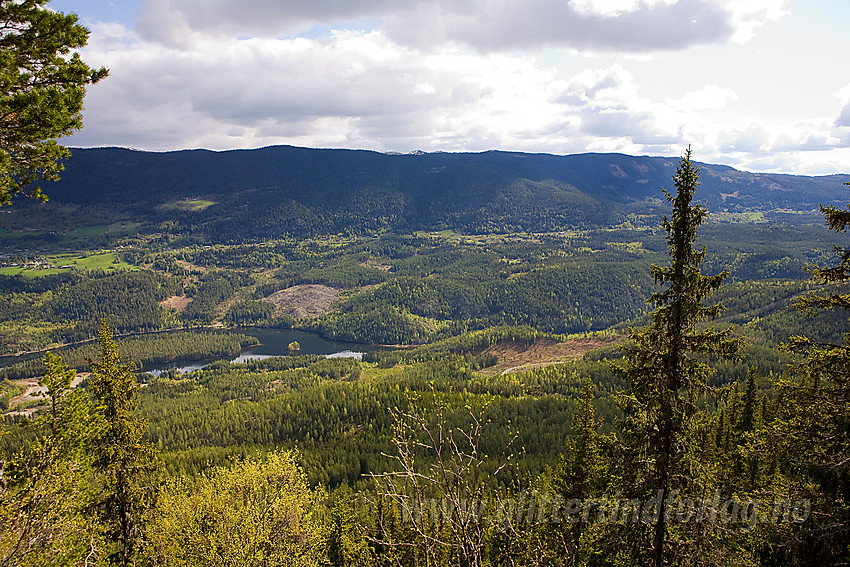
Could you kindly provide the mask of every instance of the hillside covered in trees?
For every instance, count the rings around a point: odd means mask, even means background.
[[[214,152],[201,150],[155,153],[116,148],[74,149],[60,181],[44,187],[51,200],[43,207],[20,200],[11,207],[20,213],[0,216],[0,227],[11,244],[57,242],[64,233],[80,228],[83,219],[107,226],[122,222],[125,230],[153,233],[165,230],[212,243],[345,233],[372,234],[377,232],[451,229],[466,233],[541,232],[629,225],[657,226],[664,209],[658,193],[675,171],[676,159],[608,154],[554,155],[499,152],[392,155],[366,151],[313,149],[279,146],[252,150]],[[713,213],[760,218],[812,221],[819,204],[840,204],[846,191],[839,176],[812,177],[741,172],[729,167],[705,164],[699,198]]]
[[[209,4],[194,18],[188,3],[139,7],[136,23],[97,21],[97,42],[86,51],[89,30],[44,0],[0,0],[0,549],[0,567],[456,567],[805,566],[850,565],[850,211],[846,179],[748,173],[693,161],[690,145],[680,160],[608,154],[555,155],[502,152],[396,154],[274,146],[254,150],[150,152],[111,148],[69,150],[56,141],[81,129],[85,90],[111,73],[81,60],[94,53],[116,66],[116,88],[87,107],[87,120],[108,99],[110,130],[135,128],[120,120],[141,109],[148,135],[161,128],[143,98],[166,98],[180,109],[180,130],[204,121],[201,106],[228,106],[227,138],[243,137],[235,91],[268,131],[316,130],[330,116],[352,142],[377,122],[398,122],[398,115],[377,113],[362,87],[422,109],[403,88],[384,88],[373,54],[393,62],[381,74],[421,75],[392,57],[395,30],[421,25],[414,43],[433,35],[425,9],[415,5],[414,20],[374,5],[346,17],[395,20],[364,33],[324,26],[340,6],[238,6],[229,23]],[[704,90],[666,99],[673,122],[652,132],[653,100],[636,95],[636,77],[620,64],[601,74],[587,71],[570,81],[553,60],[584,51],[529,22],[552,9],[522,7],[521,22],[509,22],[478,3],[473,16],[488,29],[504,20],[514,42],[497,45],[484,74],[503,79],[508,47],[524,57],[522,83],[556,100],[551,125],[579,147],[637,147],[668,143],[681,111],[730,155],[789,156],[789,149],[839,156],[849,105],[832,126],[798,123],[768,145],[765,119],[744,118],[748,134],[692,111],[699,105],[734,117],[738,93],[695,73]],[[593,15],[567,1],[556,25],[571,36],[579,24],[601,51],[631,56],[678,50],[676,34],[714,48],[786,16],[734,6],[701,12],[683,3]],[[486,135],[488,119],[512,121],[484,97],[441,78],[433,63],[453,65],[481,47],[482,28],[438,5],[447,42],[432,44],[431,80],[414,88],[482,107],[465,121]],[[256,80],[234,81],[246,66],[234,51],[254,55],[266,79],[287,75],[277,43],[298,45],[299,79],[274,92],[276,115],[265,120]],[[533,86],[522,27],[541,37],[557,88]],[[191,85],[158,57],[204,72],[205,56],[235,89]],[[281,34],[282,13],[313,27],[289,38],[257,36],[236,19],[257,17]],[[310,73],[315,66],[340,73],[349,102],[339,107],[326,83]],[[452,106],[441,106],[441,143],[459,142]],[[321,109],[287,97],[314,82]],[[272,355],[242,350],[262,347],[259,337],[286,345]],[[361,47],[343,71],[344,36]],[[788,26],[781,36],[801,62],[806,59]],[[228,44],[230,23],[250,33]],[[476,88],[475,75],[456,67],[458,78]],[[302,49],[312,43],[328,53],[319,60]],[[405,43],[404,59],[418,59],[420,48]],[[546,133],[531,125],[522,138]],[[362,50],[377,37],[386,46]]]
[[[236,238],[192,217],[220,223],[225,194],[197,193],[164,207],[139,209],[137,226],[111,216],[133,200],[98,205],[107,229],[26,239],[6,232],[21,248],[10,253],[0,278],[4,354],[32,353],[0,359],[3,479],[0,495],[0,563],[15,565],[476,565],[821,565],[850,560],[847,452],[847,253],[833,248],[847,224],[844,208],[824,208],[816,223],[786,212],[705,214],[695,163],[682,159],[669,202],[635,193],[635,209],[604,226],[562,220],[533,233],[499,219],[496,231],[427,230],[401,213],[406,231],[324,234],[298,239],[267,218],[275,238]],[[294,328],[366,344],[390,344],[407,348],[370,349],[362,360],[298,354],[237,363],[221,360],[191,372],[141,373],[138,365],[229,355],[256,341],[240,332],[243,327]],[[505,362],[509,354],[537,350],[562,353],[520,364]],[[45,393],[21,404],[22,389],[38,379]],[[509,162],[519,172],[517,155],[481,155]],[[615,199],[596,184],[595,202]],[[702,179],[711,188],[713,170],[705,166]],[[109,265],[92,264],[91,258],[110,257]],[[56,348],[97,336],[99,341]]]

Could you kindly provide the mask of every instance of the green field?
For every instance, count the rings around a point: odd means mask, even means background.
[[[749,211],[745,212],[721,212],[711,213],[710,218],[712,222],[747,223],[756,224],[762,224],[767,222],[767,220],[764,213],[760,211]]]
[[[45,256],[42,265],[47,264],[52,267],[38,268],[29,268],[18,266],[0,268],[0,275],[16,275],[21,274],[30,277],[44,276],[66,272],[72,269],[81,270],[89,270],[98,269],[106,271],[111,271],[123,269],[136,269],[133,265],[126,263],[114,252],[103,252],[89,255],[62,254]],[[64,269],[63,266],[72,266]]]
[[[420,230],[415,232],[415,236],[422,237],[430,236],[434,237],[438,236],[444,238],[451,239],[455,238],[459,238],[463,235],[452,230],[446,229],[447,230],[435,231],[426,231]]]
[[[136,233],[138,229],[142,224],[138,222],[123,221],[119,221],[109,225],[108,230],[109,234],[129,234]]]
[[[160,205],[157,208],[164,211],[171,210],[201,211],[213,205],[217,204],[216,202],[202,199],[187,199],[185,200],[174,201]]]

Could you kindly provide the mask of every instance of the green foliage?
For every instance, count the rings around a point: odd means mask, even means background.
[[[16,396],[23,393],[26,390],[21,386],[5,379],[0,382],[0,412],[4,412],[9,409],[10,400]]]
[[[481,567],[487,564],[485,543],[491,529],[490,518],[499,505],[487,503],[511,462],[511,446],[518,435],[510,435],[503,440],[502,450],[494,455],[488,453],[484,443],[484,432],[492,423],[485,416],[486,401],[481,405],[465,404],[466,419],[457,425],[447,416],[448,404],[432,391],[433,404],[428,403],[420,396],[411,399],[408,410],[394,409],[393,459],[395,463],[391,470],[377,477],[377,491],[381,496],[395,503],[410,520],[409,532],[403,540],[390,541],[391,545],[412,545],[420,565],[463,565],[471,567]],[[436,519],[428,500],[453,511]]]
[[[0,310],[0,325],[5,327],[3,348],[7,354],[23,350],[36,349],[87,340],[96,332],[101,320],[106,319],[120,333],[157,330],[163,328],[170,321],[169,314],[158,303],[176,292],[179,282],[174,278],[144,270],[113,273],[91,272],[85,275],[59,275],[29,280],[19,277],[0,277],[0,284],[10,291],[0,297],[0,306],[8,308]]]
[[[341,486],[332,493],[332,505],[327,523],[326,534],[326,546],[328,563],[334,567],[367,567],[373,564],[369,545],[365,537],[365,532],[362,519],[358,517],[355,509],[351,501],[351,495]]]
[[[314,283],[325,284],[333,286],[350,288],[376,284],[384,281],[388,278],[385,273],[377,269],[362,265],[355,257],[346,255],[335,259],[334,254],[330,254],[327,262],[314,263],[310,262],[285,266],[277,272],[277,276],[287,281],[289,285]]]
[[[59,290],[45,305],[46,316],[55,321],[66,320],[78,321],[76,334],[65,334],[68,339],[75,340],[89,337],[96,329],[100,321],[104,319],[110,320],[118,332],[124,332],[132,330],[152,330],[162,327],[162,312],[158,302],[166,298],[174,289],[174,282],[151,272],[139,271],[127,272],[86,280],[75,286]]]
[[[99,474],[102,483],[97,508],[111,543],[110,560],[119,565],[134,564],[139,550],[140,524],[152,493],[151,480],[159,465],[156,447],[143,439],[148,420],[136,415],[139,386],[129,364],[121,364],[117,346],[113,339],[111,330],[104,323],[99,330],[100,357],[91,363],[91,374],[87,386],[96,405],[96,411],[105,418],[104,428],[96,437],[92,445],[93,467]]]
[[[513,374],[485,376],[475,374],[478,348],[506,338],[530,341],[541,336],[528,328],[477,331],[404,353],[393,368],[381,368],[351,359],[327,359],[312,355],[253,360],[243,364],[216,363],[196,372],[152,378],[149,386],[140,390],[141,409],[150,419],[149,438],[163,450],[172,478],[163,485],[158,504],[142,527],[148,544],[137,558],[160,564],[196,561],[188,556],[207,548],[206,564],[220,557],[209,551],[208,541],[223,541],[216,549],[223,555],[238,547],[243,554],[260,546],[267,561],[284,553],[275,541],[266,545],[262,529],[233,528],[238,544],[224,543],[225,531],[242,514],[267,520],[274,511],[236,496],[226,485],[231,482],[244,494],[253,494],[256,485],[267,500],[271,489],[248,470],[278,449],[298,447],[308,485],[339,488],[331,499],[311,490],[299,501],[313,519],[325,500],[322,528],[309,537],[311,558],[341,565],[421,565],[426,554],[427,535],[451,544],[433,556],[437,564],[457,565],[458,552],[451,534],[465,533],[443,522],[420,534],[391,499],[374,497],[369,474],[396,470],[384,455],[393,455],[394,421],[386,408],[421,416],[430,430],[442,422],[442,432],[454,431],[461,448],[462,432],[475,425],[468,408],[483,407],[481,433],[476,442],[480,453],[479,473],[486,476],[498,468],[507,440],[516,437],[509,467],[486,500],[492,506],[502,497],[516,502],[532,494],[558,494],[588,501],[607,491],[616,497],[635,461],[612,437],[619,415],[612,398],[626,386],[605,361],[615,354],[601,351],[574,362]],[[765,372],[785,366],[783,359],[772,360],[769,347],[749,347],[742,362],[723,370],[730,386],[717,402],[717,413],[694,421],[683,444],[687,453],[681,460],[700,465],[684,474],[713,474],[723,494],[757,495],[769,502],[775,497],[774,456],[764,453],[764,443],[750,447],[781,411],[763,392],[770,392],[767,377],[746,369],[758,364]],[[593,512],[588,522],[558,524],[525,522],[484,530],[480,558],[492,565],[532,564],[567,565],[620,560],[627,563],[638,553],[641,540],[632,530],[635,526],[604,522]],[[765,563],[781,556],[796,527],[761,523],[751,531],[730,526],[715,530],[711,524],[703,526],[709,540],[698,540],[705,564],[741,564],[762,554]],[[411,456],[418,472],[434,471],[441,465],[422,437],[413,437]],[[683,554],[679,542],[694,541],[691,523],[670,527],[671,553]],[[103,557],[116,550],[106,523],[94,526],[98,553]],[[94,469],[84,484],[99,488],[107,479]],[[19,448],[26,443],[16,427],[10,436]],[[95,491],[87,501],[86,507],[103,501]],[[342,485],[354,486],[360,493],[352,494]],[[469,524],[469,534],[482,527]],[[104,423],[88,430],[104,431]]]
[[[355,342],[367,342],[392,345],[420,344],[426,342],[436,329],[435,323],[386,305],[379,305],[374,307],[360,308],[356,306],[344,307],[342,312],[326,315],[319,321],[318,326],[324,336],[333,339]]]
[[[681,160],[674,179],[677,190],[675,197],[665,191],[668,200],[673,204],[672,219],[664,221],[671,264],[666,267],[652,266],[652,275],[665,289],[653,294],[649,300],[656,305],[650,326],[630,333],[630,343],[622,347],[625,357],[615,368],[628,383],[629,389],[620,397],[625,419],[623,426],[624,448],[629,463],[641,464],[624,471],[627,488],[637,497],[647,499],[657,491],[663,503],[674,488],[684,493],[705,494],[707,478],[701,474],[683,474],[692,466],[684,449],[701,418],[697,403],[706,391],[711,368],[694,355],[716,354],[725,357],[732,357],[738,349],[738,342],[729,338],[730,330],[699,329],[698,323],[716,318],[724,308],[719,304],[708,306],[704,302],[721,284],[728,274],[705,276],[699,271],[706,250],[695,248],[697,229],[707,214],[705,209],[691,202],[698,184],[699,170],[691,160],[690,147]],[[662,514],[655,523],[651,540],[652,555],[642,555],[643,559],[659,567],[671,556],[666,516]],[[637,541],[646,536],[635,526]]]
[[[39,180],[56,180],[63,167],[58,161],[69,155],[68,150],[56,143],[55,138],[69,135],[82,127],[81,111],[86,86],[95,83],[107,75],[106,69],[90,69],[75,50],[85,46],[89,31],[78,23],[76,15],[67,15],[44,8],[48,0],[28,0],[24,2],[4,0],[0,4],[0,21],[4,22],[0,35],[0,205],[8,204],[15,194],[21,193],[45,201],[46,197],[39,188],[30,185]]]
[[[790,549],[790,555],[795,561],[838,564],[850,560],[850,550],[847,546],[847,535],[850,530],[850,333],[839,343],[829,343],[798,336],[792,338],[788,347],[806,354],[806,359],[797,375],[780,382],[778,389],[781,401],[776,427],[782,447],[789,462],[785,472],[787,481],[795,490],[812,499],[814,508],[818,513],[811,523],[801,526]],[[833,310],[846,320],[850,306],[850,294],[835,291],[828,296],[812,292],[798,303],[799,309],[809,312],[826,309]],[[838,259],[838,265],[812,268],[812,278],[817,284],[826,285],[850,281],[850,249],[836,246],[834,250]],[[850,208],[821,207],[828,225],[835,232],[844,233],[850,222]]]
[[[192,297],[192,301],[182,313],[182,317],[189,321],[195,321],[203,323],[208,323],[212,321],[216,307],[225,300],[232,296],[234,291],[233,287],[226,277],[210,277],[201,285],[197,292]]]
[[[600,423],[596,417],[593,404],[595,396],[593,383],[586,378],[583,388],[579,411],[573,421],[568,446],[553,474],[552,486],[565,501],[577,499],[583,502],[604,493],[611,476],[612,463],[606,462],[604,452],[611,440],[605,438],[599,433]],[[587,563],[596,550],[601,547],[599,540],[600,531],[596,525],[568,524],[546,526],[544,533],[549,542],[548,548],[568,550],[561,559],[564,565],[579,565]]]
[[[254,244],[195,246],[157,252],[153,241],[130,253],[136,263],[169,273],[140,269],[138,275],[89,273],[52,275],[37,283],[25,283],[21,277],[0,277],[0,327],[7,352],[36,349],[90,337],[103,316],[121,333],[217,322],[235,326],[292,327],[315,330],[327,335],[366,343],[419,344],[493,326],[529,325],[540,331],[572,334],[600,331],[646,317],[645,297],[651,292],[652,277],[642,266],[660,257],[665,241],[649,231],[617,230],[503,237],[462,237],[452,240],[387,235],[376,239],[332,238],[306,241],[282,240]],[[746,325],[743,333],[775,342],[786,341],[793,327],[814,338],[840,338],[850,327],[828,313],[810,321],[792,308],[793,296],[809,289],[803,280],[738,281],[719,297],[730,308],[725,315],[730,322]],[[801,263],[821,258],[813,251],[821,236],[812,228],[774,228],[791,242],[772,243],[761,228],[715,230],[708,243],[719,250],[708,263],[732,262],[739,274],[768,272],[772,249]],[[342,291],[326,313],[315,318],[296,319],[288,315],[276,315],[273,304],[261,300],[282,289],[309,282],[335,286]],[[162,308],[159,302],[171,295],[185,295],[193,299],[182,313]],[[181,267],[183,260],[205,268],[203,273]]]
[[[578,395],[580,385],[570,385],[570,369],[551,371],[545,381],[539,378],[518,379],[516,374],[482,379],[473,374],[474,356],[443,355],[420,363],[385,370],[350,359],[327,359],[310,356],[272,358],[240,364],[217,363],[188,374],[155,378],[141,391],[142,408],[150,418],[150,439],[163,450],[166,467],[173,472],[195,472],[210,464],[222,464],[227,456],[274,446],[299,447],[310,484],[364,486],[364,473],[385,471],[388,463],[381,453],[388,453],[393,421],[386,408],[408,408],[407,393],[438,391],[448,405],[446,417],[451,427],[461,426],[469,416],[463,405],[496,397],[484,416],[494,422],[482,440],[486,453],[496,455],[510,429],[521,433],[516,445],[525,447],[527,452],[518,459],[518,471],[541,471],[548,460],[556,459],[566,440],[562,430],[570,421],[574,406],[571,391]],[[590,363],[603,381],[612,375],[603,362]],[[610,400],[600,404],[601,414],[610,419],[614,412]],[[615,386],[607,381],[602,387],[607,393]]]
[[[54,566],[98,564],[98,552],[104,544],[97,523],[87,516],[85,506],[91,499],[80,464],[66,457],[62,448],[53,441],[45,440],[25,455],[20,455],[8,464],[5,473],[9,480],[0,485],[0,561],[7,565],[26,566]]]
[[[274,307],[271,303],[251,300],[244,300],[242,301],[237,301],[230,305],[223,319],[227,323],[236,326],[264,326],[277,324],[273,315]]]
[[[320,150],[280,146],[236,152],[183,151],[165,155],[114,148],[78,150],[68,162],[62,180],[52,191],[53,200],[75,207],[107,206],[112,222],[126,219],[127,211],[149,231],[156,227],[204,244],[260,242],[286,237],[311,237],[346,234],[370,236],[387,232],[408,233],[421,229],[439,236],[447,228],[461,234],[543,233],[624,225],[630,229],[654,226],[661,210],[654,189],[664,183],[674,162],[668,158],[639,158],[614,154],[587,154],[571,156],[493,152],[474,154],[384,155],[366,151]],[[830,203],[838,192],[839,182],[834,178],[744,173],[727,167],[705,165],[704,200],[716,210],[727,209],[726,218],[761,217],[797,223],[812,216],[782,213],[776,210],[811,211],[819,202]],[[196,194],[201,186],[205,197],[198,204],[216,203],[205,208],[172,206]],[[47,230],[56,230],[57,223],[46,222]],[[779,262],[777,274],[786,268]]]
[[[676,198],[667,236],[634,224],[623,230],[576,230],[558,234],[465,235],[447,230],[431,235],[340,236],[205,245],[190,231],[203,226],[241,232],[240,219],[221,219],[220,212],[240,199],[267,204],[270,196],[231,195],[202,210],[159,211],[162,230],[182,233],[139,237],[128,255],[143,268],[135,273],[58,274],[36,279],[0,276],[0,327],[7,353],[88,337],[103,317],[123,332],[154,330],[186,323],[300,327],[364,342],[428,343],[414,348],[378,350],[359,360],[290,356],[232,364],[220,361],[192,373],[166,372],[140,388],[114,355],[85,388],[67,389],[70,372],[50,356],[44,366],[33,361],[7,367],[5,377],[37,376],[47,367],[44,383],[57,406],[32,419],[6,416],[10,431],[0,442],[10,483],[0,499],[5,530],[24,506],[36,511],[27,525],[55,543],[52,551],[35,538],[26,564],[70,564],[93,549],[99,561],[178,562],[183,550],[202,549],[198,534],[220,539],[242,502],[226,484],[270,494],[260,479],[267,454],[297,448],[308,492],[310,522],[324,501],[324,530],[311,532],[309,560],[340,565],[420,565],[428,537],[452,539],[452,528],[444,523],[423,535],[403,519],[402,504],[375,495],[371,474],[393,471],[394,421],[388,409],[421,416],[432,430],[441,411],[445,431],[470,431],[470,407],[481,407],[480,473],[496,470],[507,439],[517,436],[513,464],[488,494],[517,499],[535,490],[585,500],[604,494],[654,498],[666,459],[671,487],[699,497],[717,488],[722,498],[811,498],[817,515],[810,523],[719,527],[703,522],[665,526],[667,562],[714,564],[803,564],[808,554],[831,562],[846,531],[846,343],[846,250],[839,249],[838,266],[817,268],[815,283],[795,279],[802,264],[827,264],[820,227],[704,225],[700,235],[711,251],[695,250],[696,228],[705,218],[703,209]],[[579,524],[512,525],[505,533],[486,532],[479,560],[496,565],[632,564],[647,559],[654,544],[652,526],[606,523],[593,516]],[[608,337],[629,322],[641,326],[623,353],[601,350],[568,363],[499,374],[492,369],[502,351],[567,340],[566,332]],[[145,365],[188,358],[227,357],[252,339],[241,335],[179,332],[128,337],[117,344],[123,355]],[[537,211],[512,210],[511,198],[546,194],[547,203],[586,202],[561,183],[511,181],[495,207],[472,207],[451,217],[451,223],[499,229],[493,218],[523,226],[556,226]],[[362,211],[336,212],[287,198],[246,231],[254,236],[281,229],[271,221],[285,217],[288,232],[325,230],[323,218],[345,226]],[[331,285],[341,292],[328,312],[312,320],[275,316],[268,295],[304,282]],[[150,525],[159,531],[140,555],[138,544],[152,500],[154,446],[160,450],[170,479]],[[377,227],[424,221],[403,211],[404,200],[386,185],[379,206],[402,207],[375,221]],[[730,361],[728,335],[706,326],[714,315],[754,341]],[[440,466],[433,447],[412,444],[412,478]],[[63,351],[67,365],[83,369],[97,347],[83,344]],[[793,343],[809,355],[807,366],[786,370],[803,356],[774,348],[793,334],[808,336]],[[182,314],[159,307],[163,298],[185,294],[194,299]],[[718,289],[722,275],[707,278],[700,272],[729,264],[732,282]],[[644,303],[654,280],[662,285],[650,314]],[[677,178],[681,194],[696,181],[695,168]],[[258,534],[241,548],[278,549]],[[669,267],[644,269],[666,251],[673,257]],[[456,564],[453,542],[434,561]],[[799,313],[793,301],[823,282]],[[211,513],[204,517],[177,513],[196,505]],[[21,391],[4,383],[0,403]],[[844,211],[835,210],[835,227],[845,228]],[[805,310],[831,307],[814,318],[805,319]],[[660,210],[654,204],[640,217],[644,223]],[[351,200],[370,207],[365,189]],[[773,379],[789,372],[774,392]],[[39,493],[48,511],[30,497]],[[621,358],[616,374],[608,362]],[[56,435],[62,444],[44,445]]]
[[[96,497],[91,487],[91,442],[103,425],[102,418],[93,409],[91,402],[83,391],[70,389],[75,373],[66,367],[58,357],[48,354],[45,358],[46,372],[39,384],[46,388],[49,401],[47,413],[33,422],[32,428],[44,434],[27,449],[21,449],[7,461],[0,462],[0,563],[7,565],[31,566],[54,565],[86,565],[103,564],[101,554],[104,544],[100,525],[88,512]]]
[[[318,495],[308,488],[305,477],[291,452],[273,452],[261,459],[248,459],[228,467],[213,468],[192,481],[174,479],[165,485],[153,510],[146,531],[146,551],[154,565],[187,567],[191,566],[298,567],[318,566],[322,564],[323,527],[318,514]],[[347,557],[351,547],[341,543],[334,547],[334,558]],[[361,565],[365,563],[347,563],[345,565]],[[335,517],[340,520],[338,508]],[[331,528],[332,533],[341,533]]]

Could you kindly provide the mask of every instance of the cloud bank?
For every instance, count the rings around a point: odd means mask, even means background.
[[[789,17],[783,0],[738,1],[676,0],[424,0],[398,1],[146,0],[139,10],[134,30],[113,22],[88,21],[93,33],[84,55],[88,63],[110,67],[110,77],[91,89],[86,100],[85,129],[69,141],[76,145],[116,145],[161,150],[195,147],[221,149],[278,144],[402,151],[474,151],[492,149],[562,153],[598,151],[677,155],[690,143],[698,150],[698,158],[756,170],[833,171],[847,154],[850,124],[850,101],[833,95],[833,113],[821,111],[790,121],[768,116],[729,117],[752,102],[752,94],[718,64],[725,50],[744,49],[760,30]],[[681,62],[693,57],[715,58],[715,70],[703,76]],[[817,158],[790,155],[809,152]]]
[[[602,2],[551,0],[413,0],[406,2],[383,0],[299,0],[284,2],[268,0],[151,0],[145,3],[139,18],[138,29],[144,38],[174,46],[187,46],[200,37],[210,36],[221,38],[243,35],[278,38],[299,33],[314,26],[381,19],[388,38],[400,45],[424,49],[450,42],[465,45],[483,52],[523,49],[551,46],[604,51],[648,51],[681,49],[693,45],[727,41],[737,29],[746,25],[745,18],[730,6],[710,0],[619,2]]]

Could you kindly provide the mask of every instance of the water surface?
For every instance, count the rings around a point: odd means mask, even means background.
[[[239,355],[228,359],[231,362],[241,363],[254,359],[261,359],[294,354],[310,354],[323,355],[329,358],[348,357],[360,359],[367,350],[374,350],[381,347],[341,341],[328,340],[315,333],[304,331],[285,329],[233,328],[226,331],[244,334],[256,337],[262,344],[244,349]],[[160,364],[153,367],[143,368],[143,371],[156,375],[171,370],[179,372],[190,372],[201,368],[219,359],[205,359],[171,364]],[[289,350],[288,345],[296,340],[302,348],[294,353]]]

